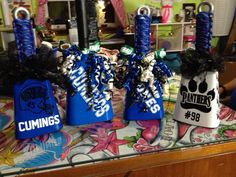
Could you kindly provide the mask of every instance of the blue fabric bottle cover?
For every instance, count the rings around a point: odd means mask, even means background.
[[[72,46],[66,57],[66,62],[63,64],[62,71],[68,78],[71,84],[71,88],[68,92],[67,103],[67,123],[70,125],[82,125],[111,120],[114,116],[112,108],[110,92],[112,88],[113,77],[110,66],[109,62],[109,58],[95,53],[100,49],[100,43],[95,43],[95,46],[90,46],[90,50],[86,49],[82,51],[78,51],[77,48]]]
[[[49,133],[54,132],[62,128],[62,123],[53,93],[50,81],[46,80],[28,79],[24,81],[16,84],[14,88],[15,123],[16,127],[16,138],[19,139],[33,138],[37,136]],[[21,7],[16,9],[14,16],[15,16],[14,22],[14,29],[16,41],[18,52],[18,56],[19,62],[22,62],[30,57],[35,54],[34,38],[31,24],[31,20],[29,18],[29,12],[25,8]],[[22,18],[18,18],[18,16],[22,16]],[[20,15],[17,14],[20,13]]]
[[[15,113],[16,135],[17,139],[32,138],[41,135],[49,133],[54,132],[61,129],[63,125],[62,124],[55,100],[50,82],[48,80],[42,81],[28,79],[25,82],[16,84],[14,90],[14,97]]]
[[[182,76],[174,114],[174,119],[186,123],[193,125],[211,128],[219,127],[220,121],[218,117],[219,111],[219,97],[218,90],[219,86],[218,77],[218,66],[219,64],[216,60],[210,53],[211,47],[212,29],[213,5],[207,2],[201,2],[198,7],[198,13],[196,19],[196,50],[188,50],[184,51],[181,55],[182,64],[181,68]],[[208,11],[202,11],[204,6],[208,6]]]
[[[168,67],[160,60],[160,55],[159,54],[163,55],[163,52],[160,51],[156,52],[151,52],[140,61],[137,61],[135,54],[131,56],[131,60],[130,64],[131,66],[130,71],[128,79],[126,83],[127,93],[126,100],[126,104],[124,116],[126,120],[147,120],[160,119],[164,117],[164,111],[162,99],[162,80],[164,76],[170,77],[172,74]],[[140,63],[139,66],[135,64]]]
[[[129,60],[128,73],[127,80],[125,86],[127,90],[126,99],[126,104],[125,108],[124,117],[127,120],[145,120],[160,119],[164,117],[164,111],[162,99],[162,81],[165,76],[169,77],[172,75],[169,69],[161,60],[166,54],[164,50],[160,50],[155,52],[150,52],[150,44],[151,22],[150,11],[149,7],[145,6],[138,9],[138,13],[135,18],[135,52],[129,53],[133,51],[122,47],[121,53],[126,54],[128,50]]]

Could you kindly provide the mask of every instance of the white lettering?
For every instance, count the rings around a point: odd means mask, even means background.
[[[56,125],[54,124],[59,124],[60,122],[60,120],[59,115],[53,115],[55,116],[51,116],[43,118],[21,122],[18,123],[18,127],[20,132],[28,131],[33,130],[37,128],[41,128]]]
[[[153,104],[156,104],[156,100],[153,98],[152,98],[148,100],[147,99],[146,104],[148,107],[152,107]]]
[[[86,80],[86,73],[84,73],[78,77],[74,80],[73,81],[72,85],[76,87],[78,87],[80,84],[85,82]],[[82,81],[81,82],[81,80],[82,80]]]
[[[157,104],[156,104],[150,108],[151,112],[154,114],[158,112],[159,110],[160,112],[160,106]]]
[[[110,107],[107,103],[105,106],[98,110],[97,110],[96,114],[95,112],[96,117],[100,117],[110,109]]]
[[[49,126],[49,122],[48,122],[47,118],[42,118],[42,127],[46,127]]]
[[[39,127],[39,119],[35,119],[37,120],[33,120],[31,121],[32,127],[32,129],[35,129],[36,126],[36,128]]]
[[[48,117],[49,122],[48,120],[50,126],[54,125],[55,123],[54,122],[54,118],[55,117],[52,116]]]
[[[86,82],[85,84],[86,79],[85,78],[84,82],[79,83],[82,84],[78,87],[77,87],[76,91],[77,89],[77,92],[81,92],[79,91],[84,90],[86,91]]]
[[[28,131],[32,129],[31,126],[31,122],[30,121],[26,122],[28,121],[25,121],[25,127],[26,131]]]
[[[39,120],[39,127],[42,127],[42,123],[41,119],[37,119]]]
[[[26,131],[24,130],[26,129],[21,127],[24,125],[24,122],[19,122],[18,125],[20,133],[21,132]]]
[[[53,123],[58,124],[60,123],[59,115],[55,115],[54,118],[55,122]]]
[[[160,107],[157,102],[155,98],[154,99],[150,92],[148,90],[147,99],[146,98],[145,102],[147,106],[153,114],[158,113],[156,112],[160,111]],[[138,86],[137,91],[141,93],[144,91],[144,88],[140,87],[139,88]]]
[[[87,82],[86,72],[85,72],[83,67],[79,67],[79,68],[74,70],[71,75],[70,78],[72,81],[73,88],[74,86],[76,90],[79,93],[82,98],[87,104],[92,101],[92,98],[88,97],[86,93],[87,92],[86,87],[86,80]],[[105,98],[100,98],[98,102],[99,107],[98,109],[94,109],[96,108],[96,105],[92,107],[92,109],[91,110],[95,112],[95,116],[97,117],[101,117],[104,114],[110,110],[110,106],[107,104],[106,104],[107,102]],[[96,93],[100,91],[96,88],[97,87],[92,86],[92,93]],[[139,88],[142,89],[144,88]],[[43,125],[43,120],[42,123]]]
[[[78,73],[80,76],[84,71],[85,70],[81,67],[80,67],[77,69],[72,71],[70,79],[72,80],[76,78],[75,73]]]

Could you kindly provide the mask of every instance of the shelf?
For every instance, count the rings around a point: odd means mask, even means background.
[[[158,24],[153,23],[150,25],[155,26],[164,26],[177,25],[183,25],[192,24],[192,22],[177,22],[175,23],[156,23]]]
[[[11,27],[0,27],[0,32],[13,32],[13,28]]]
[[[157,50],[161,48],[165,48],[167,52],[179,52],[185,50],[184,45],[184,36],[186,32],[186,28],[190,28],[190,27],[192,24],[192,22],[177,22],[175,23],[165,23],[151,24],[151,40],[155,42],[153,44],[152,42],[153,49],[151,50]],[[172,36],[162,36],[163,33],[167,31],[173,31],[174,35]],[[130,35],[135,33],[128,33]],[[166,41],[163,40],[165,37]]]
[[[192,23],[193,22],[181,22],[177,23],[166,23],[152,24],[152,38],[156,40],[155,44],[156,50],[160,49],[161,48],[165,48],[167,52],[179,52],[184,50],[184,36],[186,33],[187,30],[188,32]],[[169,35],[169,33],[172,33],[172,35]]]
[[[179,49],[175,49],[171,50],[167,50],[166,52],[181,52],[183,50]]]
[[[101,39],[101,45],[105,45],[120,44],[125,44],[125,40],[120,38],[113,38],[109,39]]]

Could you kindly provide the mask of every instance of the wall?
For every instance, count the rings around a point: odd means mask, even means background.
[[[3,22],[4,18],[3,20],[2,7],[2,0],[0,0],[1,7],[0,5],[1,9],[0,7],[0,17],[2,20],[2,24],[0,26],[1,27],[5,26],[4,25],[4,20]]]
[[[124,0],[125,9],[127,13],[130,12],[134,11],[142,5],[148,5],[161,8],[161,3],[153,0]],[[183,0],[180,2],[175,2],[174,5],[174,14],[177,14],[182,8],[182,4],[185,3],[196,3],[197,6],[203,0]],[[32,5],[33,13],[37,13],[38,1],[39,0],[32,0]],[[0,10],[0,18],[3,18],[2,11],[2,7]],[[2,3],[2,0],[0,0],[0,3]]]
[[[137,10],[137,8],[138,8],[143,5],[147,5],[153,7],[161,8],[161,3],[154,0],[124,0],[124,2],[125,8],[127,13],[130,12]],[[182,4],[185,3],[195,3],[197,8],[199,3],[203,1],[204,0],[183,0],[179,2],[174,2],[173,6],[174,8],[174,14],[178,14],[182,8]]]
[[[153,7],[161,8],[161,3],[154,0],[124,0],[124,4],[126,13],[132,12],[137,10],[140,6],[145,5],[147,5]],[[197,9],[198,4],[204,1],[202,0],[179,0],[179,2],[174,2],[173,6],[174,8],[174,15],[179,13],[182,8],[183,3],[195,3]],[[213,37],[212,42],[212,47],[216,47],[218,43],[219,39],[218,37]]]
[[[34,14],[38,13],[37,12],[38,0],[32,0],[32,9]],[[4,0],[0,0],[0,8],[1,6],[0,11],[0,17],[3,21],[1,22],[4,22],[3,15],[2,6],[2,1]],[[4,27],[4,23],[1,25],[0,26],[0,27]]]
[[[134,11],[142,5],[148,5],[156,7],[161,8],[161,3],[154,0],[124,0],[125,9],[126,13]],[[201,2],[204,0],[183,0],[179,2],[175,2],[173,6],[174,6],[174,14],[180,13],[179,12],[182,8],[182,4],[185,3],[196,3],[196,6]],[[36,14],[37,13],[38,1],[39,0],[32,0],[32,9],[34,14]],[[218,38],[213,38],[212,43],[213,46],[216,46],[218,42]],[[2,8],[1,6],[0,11],[0,18],[2,18],[3,20]],[[0,26],[0,27],[4,27],[4,23]],[[0,0],[0,4],[2,4],[2,0]]]

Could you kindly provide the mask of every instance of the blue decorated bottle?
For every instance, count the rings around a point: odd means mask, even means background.
[[[16,130],[16,138],[19,139],[33,138],[37,136],[57,131],[61,129],[63,125],[61,120],[52,89],[50,81],[46,80],[27,79],[14,85],[14,111]],[[33,33],[31,24],[31,20],[29,18],[29,12],[25,8],[21,7],[16,9],[15,14],[14,13],[15,18],[13,23],[16,42],[18,53],[18,59],[21,63],[31,57],[36,54],[35,50]],[[27,16],[19,19],[17,14],[23,11]]]
[[[164,76],[171,77],[171,72],[164,63],[162,59],[166,54],[164,50],[157,51],[151,53],[150,46],[151,22],[150,11],[149,7],[143,6],[138,9],[138,13],[135,18],[135,52],[130,54],[129,57],[128,73],[127,80],[125,86],[127,90],[126,98],[125,103],[125,107],[124,118],[127,120],[147,120],[160,119],[164,117],[164,111],[162,97],[162,80]]]

